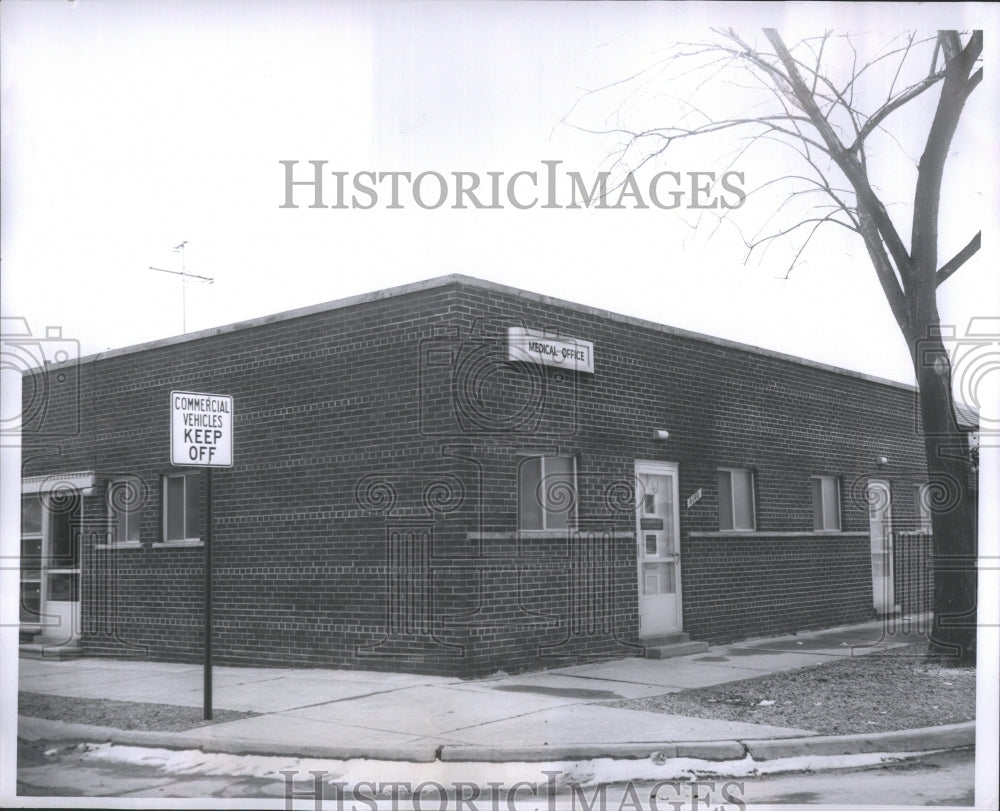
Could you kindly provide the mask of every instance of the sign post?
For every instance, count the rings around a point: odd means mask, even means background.
[[[171,463],[176,466],[192,466],[205,468],[205,541],[204,574],[204,720],[212,719],[212,507],[212,470],[216,467],[231,467],[233,454],[233,401],[232,396],[178,391],[172,391],[170,395],[171,421]]]
[[[213,546],[211,537],[212,525],[212,467],[207,467],[205,473],[205,491],[206,501],[205,518],[206,522],[204,552],[204,655],[203,678],[203,720],[212,720],[213,714],[212,655],[212,610],[213,606],[212,583],[212,550]]]

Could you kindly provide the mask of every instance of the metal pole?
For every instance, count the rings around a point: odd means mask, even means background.
[[[186,335],[186,282],[187,282],[185,249],[186,240],[174,248],[175,252],[180,252],[182,260],[182,332]]]
[[[205,488],[206,504],[205,554],[204,558],[205,580],[204,602],[205,606],[204,629],[204,720],[212,720],[212,468],[206,468],[206,484]]]

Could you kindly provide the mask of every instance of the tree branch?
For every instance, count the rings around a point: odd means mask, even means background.
[[[894,271],[876,227],[865,210],[859,210],[858,214],[861,233],[878,278],[894,316],[904,335],[909,335],[909,320],[905,296]]]
[[[979,85],[983,77],[983,69],[979,68],[969,79],[965,92],[966,99],[970,95],[975,88]]]
[[[877,127],[893,112],[918,96],[944,78],[944,72],[940,71],[925,78],[920,82],[908,88],[889,101],[873,114],[863,126],[856,139],[847,150],[851,152],[856,152],[867,137]]]
[[[829,123],[822,115],[798,71],[794,60],[777,31],[773,29],[765,29],[765,33],[786,69],[793,92],[801,107],[828,147],[828,152],[854,188],[858,199],[859,208],[867,210],[879,235],[879,243],[884,242],[905,286],[909,283],[910,267],[910,257],[882,203],[872,190],[859,159],[846,150]]]
[[[791,148],[811,172],[791,173],[763,184],[756,191],[777,182],[789,183],[782,200],[753,236],[743,239],[750,253],[792,238],[805,241],[794,254],[793,266],[818,229],[832,222],[860,234],[894,316],[907,340],[918,332],[921,324],[937,318],[934,291],[981,249],[981,233],[941,267],[937,267],[937,222],[944,166],[966,101],[981,81],[982,32],[939,31],[926,38],[902,34],[863,58],[849,35],[824,32],[789,48],[775,29],[763,29],[768,45],[729,29],[715,31],[721,41],[681,49],[680,55],[701,63],[682,75],[705,69],[711,76],[696,86],[695,97],[725,69],[741,69],[754,81],[733,86],[743,88],[754,104],[736,115],[718,116],[685,100],[686,113],[667,127],[620,127],[620,122],[609,122],[602,134],[619,138],[616,164],[634,162],[634,152],[648,153],[638,161],[640,169],[674,149],[676,144],[703,135],[739,134],[747,144],[739,154],[767,140]],[[906,245],[869,171],[868,158],[876,137],[897,140],[885,123],[916,100],[924,102],[933,88],[935,110],[916,169],[910,240]],[[859,78],[882,63],[885,83],[876,97],[860,92]],[[823,62],[845,57],[847,76],[830,72]],[[930,65],[915,63],[918,45],[922,53],[932,51]],[[779,215],[792,227],[775,228]],[[810,195],[825,194],[830,206]],[[909,158],[909,150],[897,141],[900,150]],[[633,77],[644,83],[649,73]],[[759,90],[767,94],[757,103]],[[844,176],[837,178],[831,164]]]
[[[922,283],[934,284],[937,264],[938,219],[944,164],[965,103],[972,70],[981,53],[983,42],[982,31],[974,31],[963,50],[957,32],[940,33],[941,48],[946,58],[944,82],[919,165],[915,188],[911,248],[914,264]]]
[[[978,252],[981,246],[981,230],[972,238],[968,244],[964,247],[938,270],[935,275],[935,287],[940,285],[964,265],[966,261]]]

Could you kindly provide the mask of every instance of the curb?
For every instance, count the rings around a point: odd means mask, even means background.
[[[429,763],[437,760],[449,762],[530,762],[601,759],[665,759],[686,758],[713,761],[743,760],[748,755],[756,762],[808,755],[825,756],[871,753],[913,752],[962,748],[975,745],[975,721],[926,728],[837,736],[815,736],[779,739],[717,741],[563,744],[508,747],[504,746],[411,744],[400,746],[310,745],[230,738],[217,738],[174,732],[128,730],[19,716],[18,737],[30,741],[41,740],[52,741],[67,740],[174,749],[192,749],[215,753],[344,760],[349,759],[371,759]]]
[[[770,760],[805,755],[836,755],[881,752],[907,752],[952,749],[975,745],[975,721],[955,724],[897,731],[837,736],[815,736],[787,739],[747,740],[743,741],[754,760]]]
[[[531,745],[513,747],[473,745],[443,745],[438,755],[441,761],[509,762],[514,761],[534,762],[603,759],[647,759],[651,757],[658,759],[691,758],[717,761],[740,760],[745,756],[746,750],[742,743],[733,741],[612,743]]]
[[[215,738],[183,732],[128,730],[92,725],[70,723],[19,715],[17,736],[26,741],[61,741],[66,740],[180,750],[187,749],[213,753],[344,760],[365,758],[383,760],[422,762],[434,762],[437,758],[439,747],[431,743],[391,746],[309,745],[234,738]]]

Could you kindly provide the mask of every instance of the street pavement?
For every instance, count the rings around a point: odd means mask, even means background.
[[[899,626],[889,635],[882,623],[714,647],[702,654],[663,660],[627,658],[514,675],[500,673],[476,680],[370,671],[215,666],[213,670],[213,708],[257,712],[257,716],[196,727],[181,733],[95,731],[21,717],[19,731],[27,739],[79,733],[79,740],[97,737],[122,743],[247,754],[274,754],[395,760],[546,760],[562,757],[641,757],[657,751],[674,757],[741,758],[748,750],[744,742],[756,741],[774,757],[806,747],[802,739],[812,738],[812,751],[823,750],[827,742],[812,730],[672,715],[599,705],[611,699],[643,697],[735,681],[869,653],[915,641],[918,637]],[[109,699],[202,707],[202,665],[89,658],[64,660],[20,659],[19,690],[62,696]],[[889,733],[885,748],[877,735],[866,736],[860,751],[885,751],[909,747],[899,734]],[[971,725],[950,730],[952,746],[972,741]],[[941,748],[923,731],[918,749]]]
[[[975,799],[975,754],[969,748],[865,765],[840,761],[830,770],[803,769],[773,773],[743,773],[737,778],[671,779],[673,772],[642,778],[622,769],[623,762],[634,768],[643,761],[585,762],[580,769],[568,764],[423,764],[422,772],[409,768],[421,765],[363,761],[345,771],[331,762],[176,752],[173,757],[165,750],[143,750],[141,756],[104,745],[51,747],[47,745],[18,747],[17,801],[8,807],[24,806],[24,796],[106,798],[128,798],[135,807],[169,807],[159,800],[199,799],[203,808],[214,798],[232,809],[234,800],[256,799],[255,807],[279,807],[291,785],[298,798],[295,808],[314,809],[313,795],[321,792],[320,808],[371,808],[374,803],[367,797],[378,796],[380,808],[410,809],[463,808],[469,811],[564,809],[602,811],[621,809],[733,811],[776,804],[798,808],[808,804],[872,807],[973,806]],[[352,787],[364,786],[367,780],[393,788],[355,792]],[[554,797],[548,792],[549,769],[559,769]],[[312,771],[325,771],[322,787],[317,791]],[[417,803],[412,788],[424,784],[423,802]],[[338,802],[333,785],[343,785],[345,802]],[[440,784],[452,801],[442,802],[435,786]],[[475,801],[458,802],[460,785],[463,797],[476,797]],[[392,790],[398,790],[399,802],[389,802]]]

